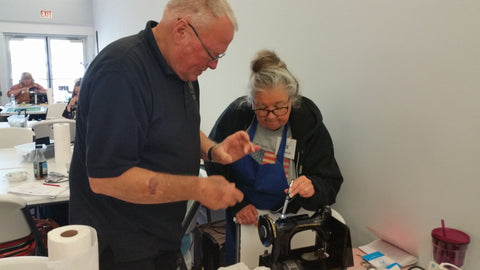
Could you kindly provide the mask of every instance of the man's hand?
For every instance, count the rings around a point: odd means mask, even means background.
[[[239,202],[243,201],[243,193],[235,187],[235,184],[227,181],[223,176],[214,175],[206,178],[199,178],[200,183],[199,198],[196,200],[206,207],[213,210],[224,209],[230,206],[233,206]]]
[[[244,131],[238,131],[224,139],[224,141],[215,146],[212,151],[212,156],[213,160],[217,163],[224,164],[229,164],[234,162],[240,159],[247,154],[255,152],[260,150],[260,146],[254,144],[250,142],[248,133]]]

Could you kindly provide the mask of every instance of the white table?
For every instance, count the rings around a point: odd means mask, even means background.
[[[0,128],[6,128],[11,127],[9,123],[6,121],[0,121]],[[27,121],[27,128],[31,128],[33,124],[34,124],[38,122],[37,120],[29,120],[31,121]]]
[[[23,162],[21,157],[15,150],[15,148],[4,148],[0,150],[0,193],[7,193],[9,187],[13,187],[18,186],[27,182],[42,188],[44,181],[42,180],[34,180],[33,164],[29,162]],[[30,206],[36,206],[54,203],[65,202],[69,201],[69,190],[68,188],[54,197],[46,196],[27,195],[13,194],[24,198]],[[63,164],[56,164],[55,157],[47,160],[49,172],[57,172],[65,174],[67,171],[66,164],[71,161],[60,162]],[[15,171],[27,171],[28,173],[27,180],[18,182],[9,182],[5,175],[10,172],[14,172]]]

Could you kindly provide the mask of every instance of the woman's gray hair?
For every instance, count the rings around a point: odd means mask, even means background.
[[[33,81],[32,82],[33,85],[34,81],[32,74],[31,76],[31,73],[27,72],[23,72],[21,75],[21,79],[19,81],[20,84],[23,84],[23,81],[28,78],[29,78]]]
[[[238,24],[234,14],[227,0],[170,0],[166,5],[164,17],[172,17],[169,19],[175,20],[179,18],[187,17],[193,20],[196,27],[198,26],[207,24],[211,19],[220,17],[225,16],[229,19],[233,26],[235,31],[238,30]]]
[[[299,94],[299,85],[296,79],[287,68],[285,63],[278,57],[274,51],[266,50],[260,50],[251,63],[251,72],[249,84],[250,88],[250,93],[248,102],[253,105],[253,99],[256,92],[266,91],[264,89],[280,85],[284,85],[288,95],[292,103],[292,107],[298,108],[300,105],[301,97]]]

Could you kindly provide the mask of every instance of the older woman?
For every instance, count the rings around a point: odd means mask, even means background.
[[[17,104],[18,103],[30,103],[30,91],[35,90],[39,93],[47,93],[46,89],[37,83],[35,83],[33,78],[31,74],[28,72],[23,72],[21,76],[21,78],[18,84],[12,86],[8,92],[6,93],[9,97],[13,94],[15,96]]]
[[[239,224],[257,224],[258,209],[269,210],[276,210],[282,207],[285,200],[285,195],[291,182],[290,194],[293,198],[288,206],[288,212],[295,212],[301,207],[312,211],[334,203],[343,180],[342,176],[334,156],[332,140],[322,120],[322,116],[316,105],[309,99],[300,95],[297,81],[287,68],[285,63],[273,52],[265,50],[259,52],[251,64],[250,95],[238,98],[225,110],[217,121],[210,135],[211,140],[219,141],[239,130],[246,130],[250,136],[250,140],[261,147],[260,151],[253,153],[230,165],[222,165],[212,162],[206,162],[206,169],[209,175],[216,174],[224,175],[228,180],[235,183],[238,188],[244,192],[244,200],[226,211],[227,230],[225,263],[230,264],[235,263],[235,228],[233,216]],[[210,158],[215,161],[215,148],[210,151]]]

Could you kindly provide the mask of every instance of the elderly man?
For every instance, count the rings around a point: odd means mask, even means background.
[[[234,205],[243,200],[243,193],[221,176],[198,177],[200,158],[225,164],[233,162],[260,148],[250,142],[248,134],[242,131],[234,134],[218,144],[210,140],[200,129],[200,119],[198,105],[198,76],[208,68],[215,69],[233,38],[237,25],[231,8],[226,0],[172,0],[167,3],[160,23],[148,22],[145,29],[136,35],[120,39],[107,46],[93,61],[83,77],[81,94],[78,103],[76,140],[70,171],[70,223],[93,226],[99,234],[100,269],[176,269],[176,258],[181,240],[181,224],[185,214],[187,200],[195,200],[212,209],[219,209]]]

